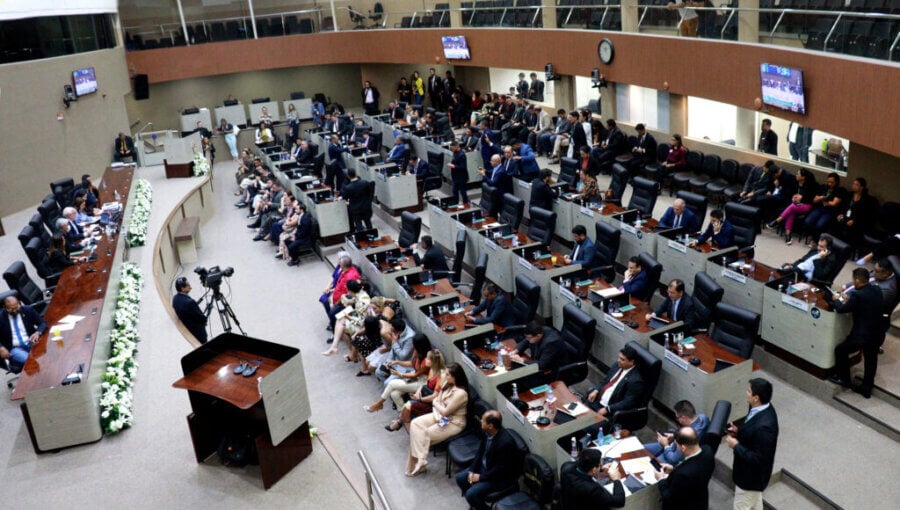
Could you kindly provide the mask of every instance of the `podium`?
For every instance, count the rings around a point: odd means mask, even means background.
[[[224,333],[183,357],[181,363],[184,377],[173,383],[173,387],[188,390],[192,412],[187,418],[197,462],[202,463],[216,451],[224,436],[238,434],[250,437],[256,448],[264,488],[268,489],[284,476],[312,452],[308,420],[311,413],[301,354],[299,349],[231,333]],[[234,373],[235,367],[244,361],[259,362],[259,369],[250,377]]]
[[[199,132],[195,132],[183,138],[171,137],[165,145],[165,158],[163,162],[167,179],[174,178],[188,178],[193,176],[193,167],[194,147],[202,147],[202,142],[201,137]]]

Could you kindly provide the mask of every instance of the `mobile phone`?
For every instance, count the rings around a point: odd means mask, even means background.
[[[570,402],[566,407],[566,409],[570,411],[574,411],[578,406],[578,403],[576,402]]]
[[[662,467],[661,463],[656,460],[655,458],[651,457],[650,460],[651,465],[658,471],[662,471]]]

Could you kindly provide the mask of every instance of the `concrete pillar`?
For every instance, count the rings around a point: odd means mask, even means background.
[[[622,32],[639,32],[638,23],[640,15],[638,7],[638,0],[621,0],[621,16]]]
[[[675,94],[669,94],[669,132],[681,134],[682,136],[686,135],[688,122],[687,115],[687,96]]]
[[[760,36],[760,28],[759,19],[761,14],[755,11],[741,11],[735,16],[738,16],[738,41],[747,42],[758,43]],[[759,8],[759,0],[739,0],[738,7],[743,8],[755,9]],[[778,15],[773,13],[769,15],[775,17]]]
[[[742,108],[737,108],[735,137],[736,147],[748,150],[755,150],[756,146],[756,135],[760,128],[756,124],[756,111]],[[785,133],[785,137],[788,135]]]
[[[569,112],[580,105],[576,105],[575,81],[574,77],[569,75],[562,75],[559,80],[553,82],[554,89],[555,109],[564,108]]]
[[[449,0],[450,16],[450,26],[454,28],[458,28],[463,27],[463,23],[462,12],[460,11],[461,5],[461,0]]]
[[[541,15],[544,28],[557,28],[557,17],[556,0],[542,0],[542,11]]]

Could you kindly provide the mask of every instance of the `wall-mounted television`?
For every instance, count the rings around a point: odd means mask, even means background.
[[[465,36],[442,36],[442,43],[445,59],[453,59],[468,60],[471,58],[469,49],[467,45],[467,41]]]
[[[802,70],[763,63],[760,66],[761,91],[763,104],[805,115],[806,111]]]
[[[94,93],[98,90],[98,86],[95,74],[94,66],[73,71],[72,76],[75,91],[77,96],[81,96]]]

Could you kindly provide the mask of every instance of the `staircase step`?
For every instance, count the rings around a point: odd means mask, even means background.
[[[782,469],[780,479],[775,483],[770,485],[764,492],[764,504],[767,508],[776,509],[803,510],[828,509],[843,509],[819,491],[786,469]]]
[[[874,392],[869,400],[854,392],[847,390],[839,390],[833,397],[834,401],[841,404],[838,408],[873,429],[900,443],[900,429],[897,428],[900,423],[900,407],[895,405],[893,397],[880,392]]]

